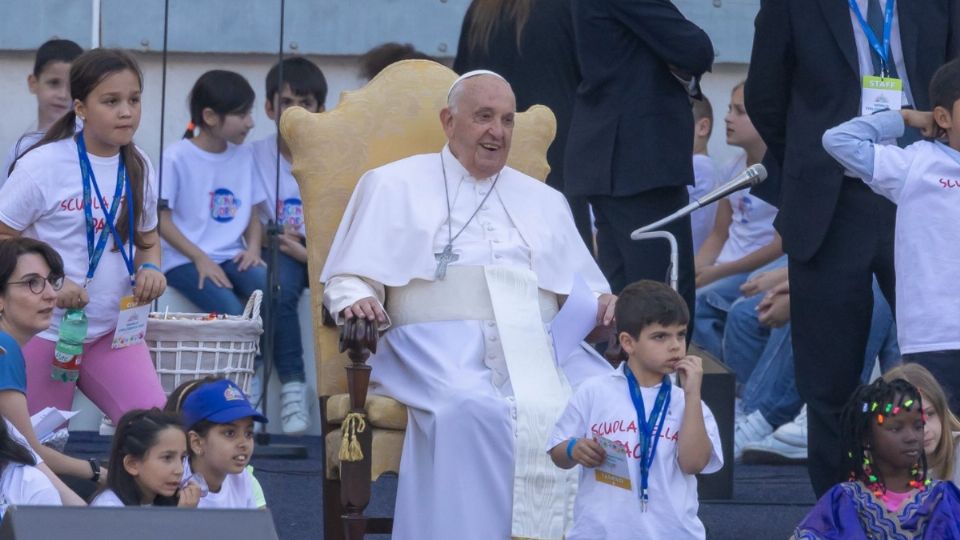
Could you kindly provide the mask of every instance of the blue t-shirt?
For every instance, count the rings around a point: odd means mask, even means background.
[[[0,391],[7,390],[15,390],[25,394],[26,390],[26,385],[25,362],[19,344],[7,333],[0,331]]]

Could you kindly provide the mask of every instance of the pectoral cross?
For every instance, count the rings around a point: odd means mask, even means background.
[[[449,263],[457,261],[460,256],[452,252],[452,244],[448,243],[440,253],[435,253],[435,257],[437,260],[437,266],[435,274],[435,279],[440,280],[444,280]]]

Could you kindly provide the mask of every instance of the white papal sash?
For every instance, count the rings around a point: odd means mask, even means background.
[[[549,338],[541,320],[538,284],[535,273],[527,269],[499,266],[486,266],[484,271],[517,408],[512,530],[512,537],[543,540],[561,539],[566,531],[576,487],[576,469],[564,470],[554,465],[545,450],[547,440],[571,393],[569,385],[554,360]]]

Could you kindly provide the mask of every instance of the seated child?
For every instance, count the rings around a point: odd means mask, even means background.
[[[952,60],[937,70],[930,83],[930,102],[934,108],[932,113],[912,110],[886,111],[853,119],[829,130],[822,136],[825,150],[848,170],[862,179],[874,191],[897,204],[895,240],[896,308],[898,339],[905,362],[916,362],[927,368],[945,389],[953,411],[960,414],[960,371],[956,367],[960,358],[960,320],[955,316],[960,288],[960,253],[958,249],[960,214],[957,210],[960,199],[960,119],[956,115],[960,101],[960,60]],[[918,128],[925,137],[945,133],[948,144],[937,141],[919,141],[905,148],[883,142],[893,141],[904,133],[905,126]]]
[[[716,216],[713,228],[696,254],[695,260],[697,292],[692,341],[707,351],[722,360],[722,337],[727,314],[731,305],[740,295],[739,287],[746,281],[750,273],[782,256],[781,239],[772,225],[777,212],[776,208],[743,189],[717,202]],[[721,183],[733,178],[750,166],[760,162],[766,151],[766,145],[754,127],[744,106],[744,81],[733,88],[725,121],[728,144],[742,148],[744,152],[720,177]]]
[[[620,345],[630,358],[617,371],[589,379],[577,389],[556,425],[547,447],[554,464],[565,469],[582,465],[572,528],[566,535],[566,540],[608,538],[705,538],[705,528],[697,516],[698,500],[696,474],[716,472],[723,464],[718,428],[710,409],[699,399],[703,372],[700,358],[686,355],[686,328],[690,314],[681,296],[664,284],[645,280],[628,285],[620,295],[614,312]],[[626,463],[626,476],[612,475],[606,466],[618,458]],[[670,380],[673,373],[679,374],[679,387]],[[609,452],[618,453],[605,463]]]
[[[283,328],[284,332],[278,332],[275,339],[286,353],[275,355],[275,363],[281,384],[281,427],[284,434],[303,434],[309,426],[309,421],[300,323],[298,311],[301,294],[307,283],[307,258],[303,204],[298,184],[291,171],[291,156],[289,148],[280,134],[276,133],[251,143],[256,171],[266,197],[260,208],[261,221],[273,220],[282,230],[278,236],[277,273],[281,288],[276,304],[276,328]],[[327,92],[326,80],[320,68],[303,56],[283,59],[282,69],[283,85],[278,80],[281,64],[277,64],[267,73],[265,111],[270,119],[276,121],[288,107],[299,106],[313,113],[323,111]],[[263,259],[268,260],[268,251],[264,247]],[[278,171],[278,147],[280,155]]]
[[[924,449],[931,478],[952,481],[956,486],[960,480],[960,463],[958,463],[960,442],[960,421],[949,409],[944,390],[929,371],[920,364],[908,363],[896,367],[883,375],[888,382],[901,378],[915,386],[919,391],[923,401],[923,411],[926,418],[924,429]]]
[[[821,497],[817,504],[795,529],[793,539],[858,539],[877,538],[960,539],[960,492],[952,483],[929,479],[924,448],[924,409],[921,395],[915,387],[903,379],[889,381],[880,378],[869,385],[860,386],[847,403],[841,415],[841,429],[844,445],[844,457],[850,470],[850,480],[837,485]]]
[[[175,506],[187,508],[196,508],[201,488],[195,483],[182,484],[183,464],[186,454],[186,437],[177,416],[155,409],[135,409],[124,414],[117,424],[113,440],[109,462],[107,484],[91,501],[90,506]]]
[[[257,508],[265,505],[256,501],[259,485],[247,467],[254,450],[254,421],[266,423],[267,419],[256,411],[236,384],[227,379],[205,378],[184,383],[170,394],[165,410],[180,412],[188,437],[188,457],[184,460],[183,482],[193,478],[205,491],[199,500],[198,508],[217,508],[236,509]]]
[[[704,96],[699,100],[692,100],[692,108],[694,119],[694,140],[693,155],[694,185],[687,187],[691,201],[702,198],[716,187],[719,174],[717,167],[712,158],[708,155],[707,148],[713,126],[713,110],[710,101]],[[697,253],[714,226],[717,205],[707,205],[693,212],[690,217],[693,241],[694,253]]]
[[[37,97],[37,117],[36,128],[23,134],[7,152],[0,173],[0,186],[6,180],[15,161],[40,140],[49,127],[72,107],[69,83],[69,74],[71,63],[84,52],[74,41],[59,39],[51,39],[41,45],[37,50],[33,71],[27,78],[29,92]]]
[[[8,430],[13,428],[4,421],[0,421],[0,465],[3,469],[0,473],[0,520],[10,505],[27,506],[61,506],[61,499],[56,488],[44,472],[37,468],[37,457],[25,442],[20,441]]]

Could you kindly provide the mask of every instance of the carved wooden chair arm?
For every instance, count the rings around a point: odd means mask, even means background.
[[[340,333],[339,342],[339,352],[346,352],[353,362],[365,362],[370,353],[375,353],[378,339],[378,328],[375,321],[353,317],[345,321]]]

